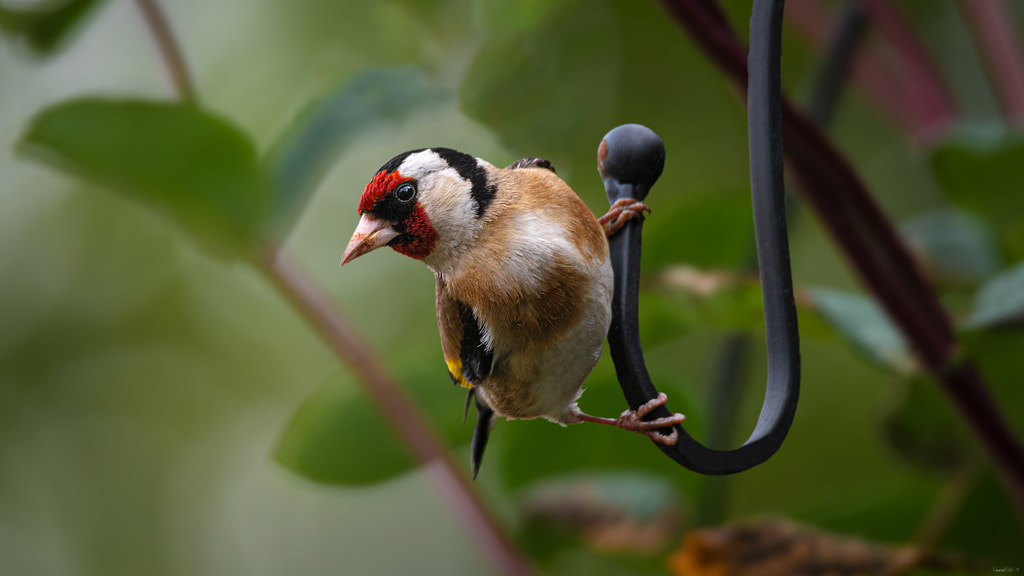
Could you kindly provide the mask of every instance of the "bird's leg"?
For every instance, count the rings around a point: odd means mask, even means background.
[[[641,202],[630,198],[623,198],[616,201],[605,215],[600,218],[599,222],[602,226],[607,237],[610,237],[619,231],[625,224],[629,220],[640,215],[645,211],[650,214],[650,208]]]
[[[664,405],[667,401],[667,396],[662,392],[657,397],[647,402],[634,410],[627,410],[617,419],[596,417],[584,413],[575,407],[575,416],[581,421],[609,425],[644,434],[657,442],[668,445],[674,445],[678,438],[678,433],[674,430],[669,434],[658,433],[658,429],[673,426],[681,423],[686,419],[683,414],[676,413],[670,416],[647,421],[642,419],[657,407]]]

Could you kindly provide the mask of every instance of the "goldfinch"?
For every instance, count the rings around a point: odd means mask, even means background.
[[[452,382],[469,389],[465,408],[473,398],[479,412],[472,445],[472,470],[475,478],[495,418],[522,419],[543,418],[562,425],[591,421],[641,432],[662,443],[674,444],[677,434],[661,435],[656,429],[672,426],[685,419],[681,414],[645,422],[642,417],[667,400],[663,395],[615,420],[586,415],[577,406],[582,384],[597,362],[610,324],[613,277],[606,235],[599,222],[569,186],[557,176],[549,162],[534,158],[521,160],[502,170],[477,157],[446,148],[412,150],[392,158],[377,171],[361,196],[358,211],[361,218],[341,260],[341,265],[382,246],[423,262],[435,273],[436,305],[443,354]],[[618,206],[604,220],[612,221],[610,231],[646,207]]]

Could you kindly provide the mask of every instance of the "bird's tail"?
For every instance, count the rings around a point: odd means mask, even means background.
[[[471,388],[468,393],[465,411],[468,412],[469,402],[471,397],[475,400],[475,404],[477,409],[477,419],[471,445],[471,462],[472,476],[474,480],[476,479],[490,433],[496,422],[494,411],[475,393],[475,388]]]

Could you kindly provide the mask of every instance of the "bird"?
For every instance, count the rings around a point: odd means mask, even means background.
[[[583,382],[597,363],[610,325],[613,278],[607,238],[628,220],[650,210],[638,202],[619,202],[599,221],[576,194],[557,174],[549,161],[528,157],[501,169],[473,155],[442,147],[407,151],[389,160],[374,174],[361,195],[358,208],[360,219],[340,261],[342,266],[382,246],[422,262],[434,272],[437,319],[444,359],[452,382],[467,389],[464,417],[472,402],[478,409],[471,447],[471,472],[476,479],[489,435],[498,418],[515,419],[542,418],[561,425],[594,422],[640,432],[663,444],[675,444],[677,431],[663,432],[686,418],[681,413],[648,421],[643,418],[668,400],[664,394],[614,419],[587,415],[578,406]]]

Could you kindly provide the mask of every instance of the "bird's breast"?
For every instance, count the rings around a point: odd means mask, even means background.
[[[494,340],[495,360],[491,375],[481,385],[483,397],[496,412],[507,417],[524,419],[542,417],[558,422],[569,423],[565,416],[578,397],[581,384],[596,364],[610,323],[611,313],[611,268],[587,285],[578,305],[580,313],[573,323],[560,325],[558,331],[521,333],[506,341],[499,337]],[[516,343],[530,341],[523,346]]]

